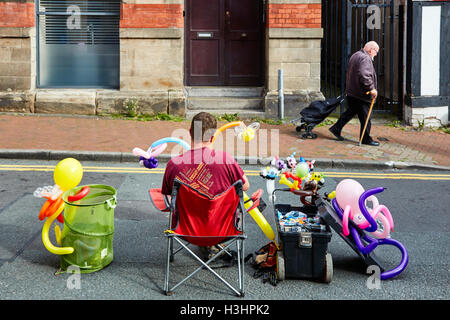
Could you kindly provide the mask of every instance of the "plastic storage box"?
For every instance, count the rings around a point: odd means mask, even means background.
[[[280,243],[280,250],[278,253],[278,277],[280,281],[286,278],[307,279],[319,280],[327,283],[331,282],[333,273],[332,257],[327,252],[332,233],[328,225],[322,224],[309,228],[310,229],[295,227],[281,227],[278,215],[278,211],[283,215],[293,211],[298,211],[305,214],[309,217],[317,217],[317,207],[313,206],[295,207],[284,204],[275,204],[274,209],[275,217]]]

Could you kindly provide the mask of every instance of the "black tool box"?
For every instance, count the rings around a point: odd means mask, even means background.
[[[319,225],[312,225],[306,224],[299,226],[280,226],[279,216],[278,211],[283,216],[293,211],[297,211],[306,214],[308,218],[318,217],[317,212],[317,207],[313,205],[309,206],[295,207],[288,204],[274,204],[274,211],[279,239],[280,249],[277,254],[278,269],[277,267],[278,280],[282,280],[286,278],[319,280],[327,283],[331,282],[333,273],[333,267],[331,254],[327,253],[328,243],[330,242],[332,233],[328,225],[323,224],[320,219]]]

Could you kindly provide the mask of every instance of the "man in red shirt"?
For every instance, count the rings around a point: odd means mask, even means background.
[[[233,157],[226,152],[212,149],[210,147],[212,139],[217,128],[217,122],[214,116],[205,112],[201,112],[192,119],[190,130],[191,140],[191,149],[183,154],[173,158],[168,162],[163,179],[162,189],[162,193],[166,195],[170,195],[172,191],[173,182],[175,178],[190,186],[211,198],[227,189],[238,180],[242,180],[244,191],[248,190],[249,186],[248,180],[242,169]]]
[[[190,128],[191,142],[191,150],[187,151],[182,155],[172,158],[167,164],[163,179],[162,190],[162,194],[171,195],[174,180],[177,179],[197,190],[203,194],[211,198],[225,191],[233,184],[240,179],[243,183],[243,190],[246,191],[249,187],[249,181],[242,169],[233,157],[226,152],[210,148],[212,139],[217,129],[217,121],[213,115],[202,111],[193,117]],[[200,249],[207,261],[211,256],[219,250],[214,247],[201,247]]]

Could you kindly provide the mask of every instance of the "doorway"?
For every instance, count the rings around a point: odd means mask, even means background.
[[[190,86],[261,86],[264,82],[264,32],[265,28],[264,17],[265,1],[259,0],[185,0],[185,85]]]

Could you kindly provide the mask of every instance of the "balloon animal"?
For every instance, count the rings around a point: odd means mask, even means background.
[[[337,203],[343,210],[343,217],[342,221],[343,225],[343,232],[345,236],[349,236],[349,219],[353,221],[361,229],[365,229],[369,232],[376,238],[381,239],[389,237],[391,231],[393,231],[394,223],[390,212],[386,206],[379,204],[378,199],[373,195],[385,191],[385,188],[377,188],[367,191],[356,181],[352,179],[344,179],[336,187],[336,198]],[[372,203],[372,209],[368,208],[366,205],[366,199]]]
[[[47,200],[41,208],[39,215],[40,220],[47,218],[42,229],[42,240],[45,247],[52,253],[60,255],[63,254],[69,254],[73,252],[75,248],[69,247],[57,247],[53,245],[49,239],[49,229],[55,219],[58,219],[59,222],[63,223],[63,218],[62,213],[64,209],[64,203],[62,196],[64,192],[77,186],[81,181],[83,174],[83,169],[80,162],[73,158],[66,158],[59,162],[56,166],[53,174],[55,185],[54,187],[47,187],[39,188],[32,194],[36,197],[46,198]],[[58,245],[60,244],[61,234],[61,230],[58,225],[55,224],[55,234]],[[85,196],[90,190],[83,189],[79,191]],[[77,195],[80,197],[83,195]]]
[[[153,148],[150,146],[147,152],[137,147],[135,147],[132,151],[133,155],[138,156],[140,156],[140,162],[139,160],[140,165],[144,166],[147,168],[152,169],[157,167],[158,165],[158,160],[155,158],[160,154],[166,149],[167,145],[167,143],[163,143]]]

